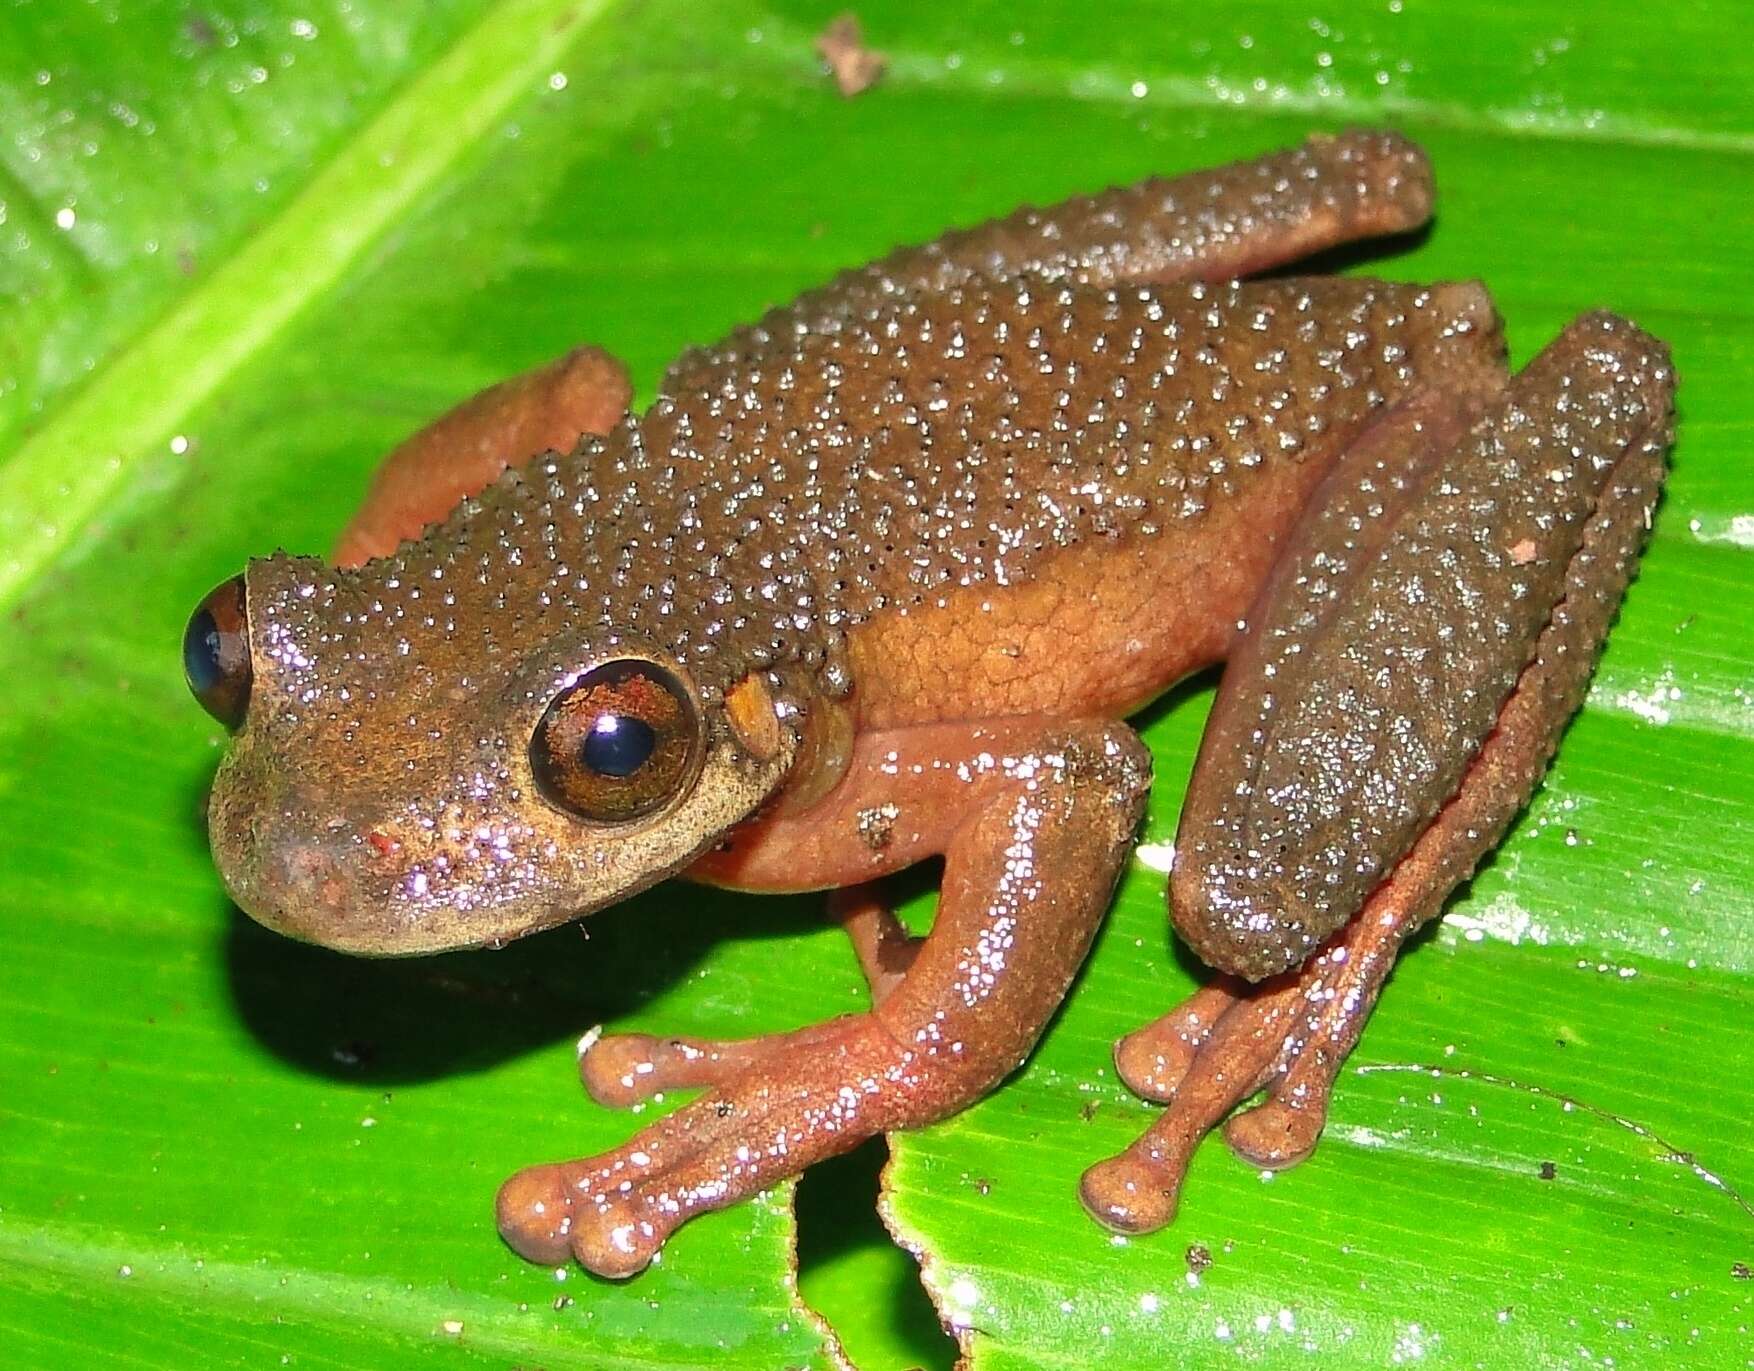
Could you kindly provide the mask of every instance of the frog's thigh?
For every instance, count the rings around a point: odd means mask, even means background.
[[[628,1275],[644,1266],[674,1228],[696,1213],[723,1207],[881,1131],[930,1123],[972,1103],[1023,1060],[1068,987],[1107,905],[1149,786],[1149,758],[1131,730],[1110,721],[1051,722],[1033,718],[988,726],[936,724],[860,740],[844,783],[809,812],[751,827],[733,848],[693,874],[763,888],[854,882],[941,852],[946,866],[934,926],[900,980],[873,1010],[794,1035],[792,1052],[764,1055],[692,1104],[646,1129],[620,1149],[582,1161],[530,1168],[508,1181],[498,1201],[501,1231],[518,1252],[550,1262],[570,1251],[600,1275]],[[873,827],[872,812],[891,825],[886,835]]]
[[[1200,1138],[1246,1096],[1267,1085],[1268,1100],[1233,1120],[1225,1133],[1234,1150],[1255,1165],[1290,1166],[1310,1152],[1322,1130],[1333,1080],[1360,1033],[1404,937],[1434,914],[1525,803],[1587,685],[1590,670],[1633,569],[1660,482],[1670,432],[1672,379],[1662,348],[1621,321],[1596,316],[1579,322],[1514,382],[1470,440],[1481,455],[1532,442],[1546,460],[1520,463],[1557,486],[1588,478],[1596,486],[1573,538],[1561,541],[1559,574],[1546,580],[1545,623],[1533,634],[1524,666],[1456,787],[1360,911],[1300,968],[1249,989],[1232,980],[1198,993],[1188,1007],[1117,1044],[1117,1059],[1128,1082],[1170,1100],[1169,1108],[1132,1148],[1085,1173],[1080,1196],[1099,1221],[1131,1232],[1156,1228],[1173,1217],[1186,1164]],[[1233,778],[1205,770],[1209,740],[1195,779],[1221,796],[1235,789]],[[1445,463],[1443,486],[1464,486],[1468,478]],[[1565,481],[1555,476],[1561,451],[1577,464]],[[1192,793],[1183,814],[1198,814],[1211,797]],[[1403,570],[1412,577],[1431,576],[1414,556]],[[1511,562],[1543,554],[1513,543]],[[1240,736],[1258,736],[1259,725],[1236,719]],[[1459,680],[1454,689],[1485,689],[1478,681]],[[1270,624],[1278,610],[1268,606],[1259,615]],[[1491,540],[1493,530],[1475,530],[1471,537]],[[1178,852],[1193,851],[1178,834]]]
[[[461,500],[486,488],[508,466],[521,466],[546,451],[572,452],[582,436],[607,433],[626,412],[633,393],[624,365],[602,349],[586,346],[472,396],[398,446],[377,469],[365,500],[337,541],[334,562],[349,567],[388,553],[446,516]]]

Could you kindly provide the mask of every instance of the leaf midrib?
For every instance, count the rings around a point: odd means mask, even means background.
[[[415,78],[328,160],[281,212],[257,228],[232,256],[109,359],[104,368],[23,441],[0,471],[0,608],[21,598],[102,512],[113,496],[181,422],[340,279],[347,268],[425,192],[485,138],[517,99],[528,94],[562,54],[616,7],[617,0],[497,0],[446,54]],[[607,117],[628,117],[625,101]]]

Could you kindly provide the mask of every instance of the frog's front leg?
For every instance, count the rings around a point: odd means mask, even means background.
[[[1295,1164],[1316,1145],[1335,1076],[1359,1034],[1405,936],[1437,912],[1526,802],[1577,705],[1642,545],[1661,481],[1672,421],[1672,375],[1663,346],[1618,318],[1594,315],[1577,322],[1493,400],[1461,443],[1452,438],[1474,406],[1423,396],[1358,443],[1316,498],[1251,616],[1248,634],[1230,661],[1185,804],[1171,893],[1178,927],[1208,962],[1261,983],[1226,977],[1175,1013],[1117,1043],[1116,1064],[1129,1086],[1170,1106],[1134,1146],[1085,1173],[1080,1195],[1099,1221],[1125,1231],[1147,1231],[1171,1220],[1192,1147],[1243,1099],[1266,1086],[1267,1100],[1229,1122],[1226,1139],[1244,1159],[1267,1168]]]
[[[1149,784],[1149,758],[1133,733],[1118,722],[1012,719],[989,725],[927,724],[860,738],[842,783],[809,811],[754,824],[695,874],[756,889],[855,884],[939,853],[946,866],[934,926],[899,979],[871,1010],[794,1034],[785,1053],[761,1052],[710,1092],[600,1157],[527,1169],[507,1182],[497,1204],[501,1231],[516,1251],[549,1262],[571,1252],[598,1274],[625,1277],[643,1268],[673,1230],[696,1213],[724,1207],[877,1133],[936,1121],[977,1099],[1024,1059],[1075,974],[1108,902]],[[886,843],[860,842],[860,823],[874,806],[894,819]]]
[[[624,416],[633,394],[623,363],[599,347],[581,346],[550,362],[474,394],[401,443],[378,467],[363,503],[338,539],[333,561],[346,568],[386,554],[448,515],[463,499],[481,492],[508,467],[519,467],[546,451],[572,452],[583,436],[605,434]]]

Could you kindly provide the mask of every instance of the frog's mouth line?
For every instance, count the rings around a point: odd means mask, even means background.
[[[357,956],[399,957],[475,948],[491,948],[595,913],[680,873],[763,803],[789,770],[792,748],[783,746],[755,759],[729,738],[710,748],[694,788],[668,811],[624,828],[595,830],[547,806],[520,818],[516,843],[469,845],[447,853],[405,848],[392,826],[338,822],[327,826],[295,820],[320,810],[263,782],[248,733],[240,735],[214,778],[208,813],[214,860],[230,897],[253,920],[288,937]]]

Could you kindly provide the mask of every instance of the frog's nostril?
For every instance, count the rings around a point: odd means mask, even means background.
[[[257,832],[251,833],[252,843],[241,850],[247,855],[227,872],[228,885],[241,906],[257,921],[276,931],[298,939],[328,946],[346,946],[363,909],[354,864],[360,856],[319,836]]]
[[[295,902],[320,915],[336,916],[345,913],[349,904],[349,885],[343,873],[342,865],[336,854],[321,844],[295,840],[280,850],[276,858],[280,885]]]

